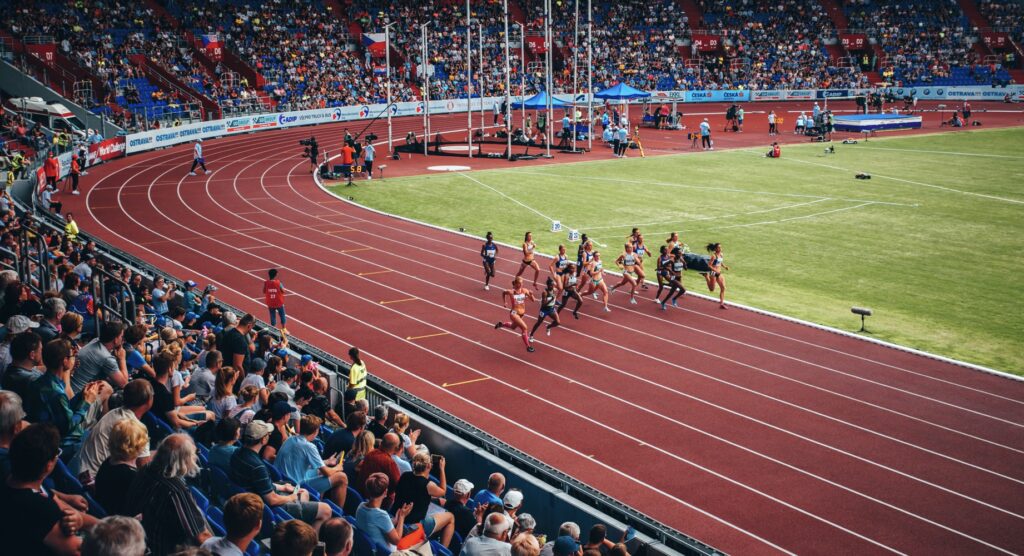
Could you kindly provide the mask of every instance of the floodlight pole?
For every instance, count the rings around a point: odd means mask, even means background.
[[[472,39],[471,16],[470,0],[466,0],[466,14],[467,60],[467,88],[466,92],[467,96],[467,126],[468,152],[469,158],[473,158],[472,139],[472,113],[471,100],[473,88],[472,55],[472,49],[471,45]]]
[[[392,90],[390,58],[390,27],[396,22],[389,22],[386,18],[384,27],[386,36],[386,84],[387,106],[388,142],[388,154],[394,153],[393,144],[392,117]]]
[[[424,122],[424,155],[429,156],[428,147],[430,139],[430,123],[429,114],[430,110],[429,75],[428,67],[427,28],[430,23],[428,22],[421,25],[422,56],[421,63],[421,68],[423,76]]]
[[[512,142],[511,131],[512,127],[510,124],[511,120],[510,73],[509,44],[509,30],[508,19],[509,15],[508,8],[508,0],[503,0],[504,24],[504,47],[505,69],[505,102],[502,116],[507,138],[507,145],[506,156],[510,161],[512,156],[511,150]]]

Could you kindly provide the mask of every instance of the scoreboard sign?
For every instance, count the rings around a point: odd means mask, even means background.
[[[840,37],[841,42],[844,47],[849,50],[860,50],[868,48],[869,43],[866,34],[842,34]]]
[[[722,45],[720,36],[711,34],[693,34],[691,39],[692,44],[696,45],[698,50],[702,52],[717,51]]]

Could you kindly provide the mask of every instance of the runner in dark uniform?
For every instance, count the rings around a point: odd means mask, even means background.
[[[546,327],[546,334],[550,336],[552,328],[559,326],[560,322],[557,310],[558,308],[557,297],[555,293],[555,281],[552,277],[548,277],[546,281],[546,288],[542,293],[540,297],[540,308],[537,320],[530,333],[530,340],[532,343],[534,335],[546,317],[551,317],[551,322]]]

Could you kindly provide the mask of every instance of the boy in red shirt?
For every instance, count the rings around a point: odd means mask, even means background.
[[[281,325],[280,330],[282,334],[287,334],[286,323],[286,317],[284,303],[285,292],[281,283],[277,278],[278,269],[270,269],[268,272],[268,280],[264,281],[263,292],[265,296],[265,301],[270,314],[270,322],[271,326],[276,326],[277,315],[280,315]]]

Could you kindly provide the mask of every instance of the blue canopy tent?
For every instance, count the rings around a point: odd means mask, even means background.
[[[545,92],[541,92],[521,102],[516,102],[512,103],[512,108],[516,109],[523,108],[530,110],[537,110],[546,109],[547,105],[547,95]],[[552,108],[564,108],[568,104],[555,97],[551,97]]]
[[[595,98],[605,100],[611,100],[626,101],[626,119],[629,119],[628,110],[629,105],[627,101],[645,98],[649,98],[651,94],[637,89],[623,83],[619,84],[599,92],[594,95]]]

